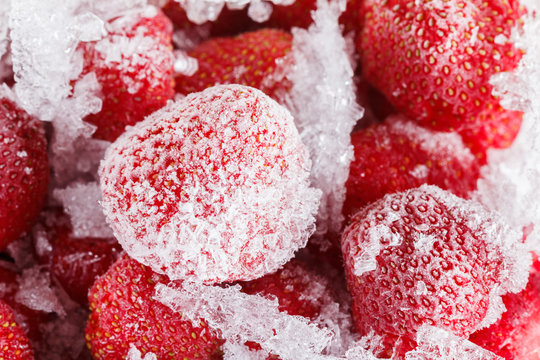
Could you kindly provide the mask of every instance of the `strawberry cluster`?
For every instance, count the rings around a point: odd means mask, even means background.
[[[274,4],[268,17],[253,16],[254,8],[270,4],[254,1],[251,8],[224,7],[213,21],[194,23],[190,12],[172,0],[158,5],[81,3],[74,13],[100,29],[66,50],[74,60],[65,103],[74,104],[82,84],[93,84],[92,97],[102,108],[79,118],[91,130],[64,143],[58,119],[46,123],[31,111],[18,84],[27,72],[0,52],[0,67],[10,69],[0,92],[0,360],[224,359],[233,357],[251,359],[360,359],[465,358],[467,351],[430,346],[423,337],[432,328],[492,359],[539,359],[540,289],[540,262],[527,246],[531,229],[512,229],[501,216],[480,204],[475,193],[483,167],[490,164],[489,150],[509,148],[520,131],[524,113],[507,109],[494,92],[493,76],[515,70],[524,54],[510,39],[528,11],[516,0],[351,0],[330,5],[326,0],[299,0]],[[336,162],[350,164],[344,199],[317,186],[310,169],[328,149],[315,149],[305,138],[321,134],[290,115],[304,111],[294,99],[297,79],[291,75],[306,60],[298,45],[310,32],[322,29],[323,9],[339,9],[334,26],[350,47],[342,50],[357,67],[349,80],[355,83],[357,104],[365,108],[365,116],[350,135],[350,143]],[[227,324],[259,309],[231,309],[224,301],[241,304],[246,297],[276,310],[277,315],[258,314],[274,337],[263,339],[247,324]],[[295,354],[294,339],[284,339],[299,323],[319,334],[328,331],[327,342],[309,354]],[[343,229],[329,231],[320,221],[326,196],[342,204]],[[160,290],[173,289],[188,298],[192,288],[222,296],[216,310],[200,299],[162,301]],[[75,198],[69,191],[85,187],[99,189],[99,197]],[[71,151],[68,165],[75,169],[64,179],[59,162]],[[328,94],[336,107],[347,98],[342,94]],[[323,119],[341,129],[340,119]],[[94,236],[89,223],[102,227]],[[197,65],[186,71],[185,60]]]

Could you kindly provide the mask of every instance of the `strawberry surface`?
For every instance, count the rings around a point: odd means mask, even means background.
[[[538,345],[540,342],[540,262],[537,258],[531,269],[528,283],[525,289],[519,293],[515,294],[508,294],[503,297],[503,300],[506,310],[501,319],[489,327],[474,333],[470,336],[470,340],[486,349],[491,351],[507,360],[516,360],[521,359],[536,360],[540,359],[540,349]]]
[[[466,197],[469,192],[475,189],[479,173],[479,165],[469,150],[463,143],[457,134],[439,133],[422,128],[402,116],[391,116],[387,121],[353,133],[351,140],[354,150],[354,159],[351,163],[349,177],[345,185],[347,190],[343,213],[348,217],[367,204],[381,198],[386,194],[405,190],[425,184],[432,184],[451,191],[458,196]]]
[[[0,360],[33,360],[34,358],[33,351],[22,327],[16,322],[13,310],[4,302],[0,299]]]
[[[29,229],[38,216],[40,211],[46,200],[49,177],[47,146],[44,129],[41,122],[27,113],[14,102],[3,96],[0,100],[0,251],[5,249],[7,245],[18,238],[21,234]]]
[[[482,118],[479,114],[486,108],[499,109],[499,100],[492,94],[493,86],[488,82],[493,74],[514,69],[521,58],[521,53],[504,36],[508,37],[524,12],[517,0],[463,1],[457,0],[405,2],[396,0],[367,0],[363,3],[362,20],[364,26],[357,44],[366,78],[385,94],[392,104],[401,112],[425,126],[444,131],[471,129],[481,126]],[[499,133],[498,128],[494,133],[478,134],[489,138]],[[508,115],[501,114],[503,119]]]
[[[191,76],[177,75],[175,79],[177,92],[183,94],[201,91],[209,87],[219,84],[230,84],[235,83],[255,87],[273,97],[276,91],[284,91],[288,85],[273,77],[279,67],[279,59],[284,57],[290,51],[292,44],[292,37],[289,33],[279,30],[267,29],[245,33],[234,37],[215,38],[202,43],[196,48],[189,52],[189,56],[198,60],[198,71]]]
[[[84,54],[83,76],[94,72],[101,87],[102,109],[96,114],[90,114],[84,120],[97,126],[94,137],[110,141],[114,141],[124,130],[127,125],[132,125],[141,120],[147,115],[162,107],[174,94],[172,39],[172,26],[169,19],[160,11],[151,8],[141,12],[132,12],[119,18],[113,19],[106,24],[108,34],[101,40],[82,44],[81,48]]]
[[[417,329],[423,324],[439,327],[449,331],[458,336],[466,337],[483,325],[494,294],[504,282],[509,281],[505,274],[508,268],[504,255],[510,252],[500,240],[510,236],[501,228],[497,231],[497,224],[484,209],[433,186],[424,186],[399,193],[390,195],[360,210],[343,233],[342,246],[348,284],[353,300],[353,313],[356,329],[364,336],[372,331],[381,336],[387,347],[385,355],[390,355],[394,345],[396,358],[401,358],[407,350],[413,348]],[[514,233],[513,246],[518,246],[520,236]]]
[[[298,248],[303,247],[312,232],[319,192],[309,187],[308,177],[309,157],[288,111],[257,89],[237,85],[221,85],[193,94],[155,113],[129,131],[108,149],[100,170],[104,211],[119,241],[129,255],[174,279],[194,279],[208,283],[254,279],[276,270],[290,259]]]
[[[135,346],[144,355],[148,352],[154,353],[158,359],[220,359],[222,341],[218,332],[212,329],[202,320],[198,324],[182,319],[182,316],[159,302],[153,299],[155,285],[159,283],[168,284],[169,278],[154,272],[149,268],[126,256],[122,256],[103,276],[98,279],[90,291],[88,298],[92,312],[86,330],[86,341],[94,359],[105,360],[125,359],[131,345]]]

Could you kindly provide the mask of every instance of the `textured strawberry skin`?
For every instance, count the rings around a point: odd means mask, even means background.
[[[98,127],[93,137],[110,141],[114,141],[124,130],[127,125],[132,125],[140,121],[147,115],[164,106],[174,94],[172,39],[172,25],[170,20],[159,10],[155,16],[147,17],[141,14],[135,15],[131,22],[127,22],[122,19],[114,19],[107,24],[109,32],[105,38],[96,42],[83,43],[82,48],[84,55],[84,65],[81,77],[94,71],[101,86],[102,110],[96,114],[90,114],[84,120]],[[113,53],[109,46],[114,46],[119,49],[130,41],[139,41],[140,45],[132,45],[118,58],[110,58],[109,53]]]
[[[507,360],[516,360],[521,359],[536,360],[540,359],[540,355],[538,352],[538,345],[540,341],[540,261],[537,259],[533,264],[526,289],[516,294],[508,294],[502,297],[506,310],[501,319],[494,324],[471,335],[470,340],[486,349],[491,351]]]
[[[245,85],[257,88],[272,97],[276,91],[286,89],[287,85],[282,81],[276,81],[272,77],[278,66],[277,60],[283,57],[290,51],[292,44],[292,36],[288,33],[280,30],[264,29],[239,35],[235,37],[211,39],[202,43],[196,48],[189,52],[189,56],[198,60],[198,70],[193,76],[178,75],[175,79],[177,92],[186,95],[193,92],[198,92],[217,84],[229,84],[233,83]]]
[[[4,302],[0,300],[0,359],[11,360],[33,360],[34,358],[33,352],[28,339],[24,332],[23,328],[15,321],[15,315],[12,309]]]
[[[28,230],[36,219],[46,200],[49,177],[47,147],[44,129],[40,121],[26,113],[12,101],[6,98],[0,98],[0,251],[6,248],[9,243],[17,239],[23,232]]]
[[[160,359],[182,359],[186,358],[211,359],[219,358],[223,341],[219,338],[219,334],[203,321],[196,325],[189,321],[183,320],[181,315],[153,299],[155,285],[159,283],[166,284],[170,282],[166,276],[156,274],[150,269],[123,255],[103,276],[98,279],[90,291],[88,297],[91,313],[86,329],[86,342],[95,360],[124,360],[132,343],[144,356],[148,352],[152,352]]]
[[[400,348],[397,355],[403,355],[406,350],[413,347],[417,328],[424,323],[448,330],[458,336],[467,336],[475,330],[487,313],[490,292],[498,282],[497,278],[502,268],[501,259],[488,251],[488,240],[477,234],[467,226],[467,219],[459,216],[441,198],[442,190],[434,191],[432,187],[424,187],[389,195],[357,212],[343,234],[342,247],[348,284],[353,300],[353,315],[355,327],[361,335],[368,335],[372,330],[383,337],[383,341],[390,346],[395,342]],[[380,252],[374,256],[372,267],[360,275],[355,274],[355,266],[365,260],[362,249],[380,247]],[[393,352],[390,348],[385,350],[387,356]]]
[[[461,197],[466,197],[469,192],[475,189],[477,179],[479,175],[479,165],[468,149],[462,143],[457,135],[442,134],[429,131],[414,124],[409,120],[402,117],[395,116],[384,122],[356,132],[351,137],[351,141],[354,148],[354,159],[351,163],[349,177],[346,183],[347,193],[343,210],[344,215],[349,217],[367,204],[381,198],[387,194],[405,190],[425,184],[432,184],[448,190]]]
[[[366,0],[363,5],[362,20],[365,25],[357,42],[364,73],[368,80],[384,93],[393,105],[401,112],[425,126],[444,131],[467,129],[477,126],[481,120],[478,116],[486,107],[495,109],[499,106],[498,99],[491,94],[494,87],[488,83],[493,74],[514,69],[521,58],[521,53],[508,42],[501,44],[495,40],[498,35],[508,36],[524,11],[516,0],[507,1],[491,0],[487,2],[450,0],[439,2],[424,1],[405,3],[398,1]]]

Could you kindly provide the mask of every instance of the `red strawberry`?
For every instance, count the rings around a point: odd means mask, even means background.
[[[198,60],[198,71],[191,76],[179,75],[175,78],[177,92],[183,94],[201,91],[209,87],[219,84],[227,84],[236,83],[254,87],[260,89],[268,95],[273,97],[275,92],[286,89],[287,85],[271,77],[278,67],[278,59],[282,58],[290,51],[292,44],[292,36],[288,33],[279,30],[265,29],[243,34],[236,37],[212,39],[202,43],[188,54]]]
[[[172,35],[172,26],[168,18],[160,11],[156,11],[150,8],[143,12],[132,13],[112,20],[106,24],[107,36],[99,41],[85,43],[81,46],[84,53],[84,67],[81,77],[94,71],[101,86],[102,108],[99,113],[87,116],[85,120],[97,126],[94,136],[100,139],[114,141],[124,130],[127,125],[132,125],[141,120],[147,115],[164,106],[174,94],[173,67],[174,58],[171,41]]]
[[[522,55],[510,42],[502,40],[504,36],[508,36],[524,11],[517,0],[464,1],[458,0],[403,2],[396,0],[365,0],[363,8],[363,29],[357,44],[366,78],[380,90],[399,111],[423,125],[441,131],[470,131],[483,126],[484,116],[480,114],[487,109],[495,109],[489,116],[499,114],[489,127],[495,128],[495,132],[480,130],[475,135],[485,137],[477,141],[489,146],[493,145],[492,138],[503,132],[503,137],[512,138],[515,134],[504,135],[506,117],[517,116],[512,113],[498,113],[499,99],[492,95],[493,86],[488,82],[493,74],[514,69]],[[499,144],[504,141],[495,140]]]
[[[491,351],[507,360],[516,360],[520,359],[539,360],[540,356],[539,348],[540,338],[540,261],[537,259],[533,264],[526,289],[517,294],[508,294],[503,297],[503,301],[507,310],[496,323],[471,335],[470,340],[486,349]]]
[[[467,147],[462,142],[457,134],[439,133],[425,129],[400,116],[392,116],[384,123],[378,124],[352,134],[351,140],[354,147],[354,159],[351,163],[349,177],[346,183],[347,193],[343,211],[346,216],[352,216],[355,212],[369,203],[381,198],[386,194],[401,191],[419,186],[423,184],[433,184],[450,191],[459,196],[466,197],[470,191],[475,189],[477,179],[479,175],[479,165]]]
[[[400,193],[391,194],[359,211],[344,232],[342,239],[342,246],[348,284],[353,300],[353,315],[356,327],[361,335],[367,335],[372,331],[381,336],[388,347],[386,355],[390,355],[392,344],[396,341],[396,355],[401,358],[405,351],[413,347],[417,329],[424,323],[450,331],[458,336],[465,337],[494,319],[492,313],[489,319],[485,319],[495,297],[509,290],[520,290],[517,283],[527,278],[516,264],[527,260],[527,253],[522,250],[515,251],[519,247],[520,235],[511,233],[480,206],[452,195],[433,186],[425,186]],[[508,272],[518,271],[516,280],[510,277]]]
[[[33,360],[34,358],[33,352],[28,339],[25,334],[21,326],[17,323],[12,309],[4,302],[0,300],[0,360]]]
[[[6,248],[9,243],[17,239],[23,232],[28,230],[37,218],[46,199],[49,176],[47,148],[44,129],[41,122],[18,107],[16,103],[3,96],[0,100],[0,251]]]
[[[276,270],[291,258],[297,249],[304,246],[312,232],[319,191],[309,187],[308,176],[309,157],[288,111],[258,90],[240,85],[221,85],[193,94],[155,113],[126,133],[107,150],[100,172],[104,211],[119,241],[129,255],[174,279],[191,279],[208,283],[254,279]]]
[[[72,299],[82,305],[87,303],[88,291],[98,277],[105,273],[106,271],[118,257],[122,249],[115,239],[87,238],[73,238],[70,232],[60,228],[57,236],[53,244],[52,257],[50,268],[51,273],[56,279]]]
[[[88,296],[92,312],[86,329],[86,341],[95,360],[124,360],[132,344],[144,355],[148,352],[152,352],[160,359],[182,359],[186,358],[215,359],[219,358],[223,341],[219,337],[219,333],[212,329],[203,321],[198,324],[193,324],[189,321],[183,320],[181,315],[153,299],[155,285],[159,283],[166,284],[170,281],[166,276],[160,275],[124,255],[101,277],[96,281]]]

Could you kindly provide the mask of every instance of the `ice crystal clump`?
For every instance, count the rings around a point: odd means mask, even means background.
[[[41,271],[39,267],[33,267],[23,271],[22,275],[18,278],[19,288],[15,296],[15,300],[19,303],[24,305],[31,309],[48,312],[54,312],[60,315],[65,315],[65,311],[49,281],[49,276]]]
[[[85,237],[104,238],[109,238],[113,237],[112,231],[107,223],[99,202],[101,199],[101,192],[97,181],[90,183],[73,183],[65,189],[55,189],[54,195],[63,205],[65,211],[70,217],[73,228],[72,236],[79,238]]]
[[[299,316],[291,316],[279,311],[277,300],[270,300],[257,295],[248,295],[241,292],[238,286],[224,288],[184,282],[181,288],[177,288],[160,284],[156,286],[155,298],[192,321],[203,318],[207,321],[210,327],[221,330],[223,338],[235,345],[224,350],[231,350],[249,341],[257,342],[265,352],[277,355],[284,360],[306,360],[317,359],[324,349],[332,340],[332,333],[313,324],[309,323],[307,319]],[[239,359],[234,354],[226,353],[225,358]]]
[[[309,149],[313,163],[311,175],[312,184],[323,191],[317,222],[317,232],[322,235],[328,231],[339,232],[343,223],[342,208],[345,196],[345,183],[348,177],[350,163],[353,157],[353,150],[350,141],[350,134],[358,119],[362,117],[363,111],[357,103],[353,81],[353,72],[354,64],[348,55],[350,44],[342,35],[338,19],[345,6],[345,1],[330,2],[319,0],[317,9],[313,15],[314,23],[306,30],[297,28],[293,30],[293,41],[292,50],[285,62],[293,65],[284,64],[285,76],[293,85],[289,92],[281,95],[281,100],[292,112],[303,141]]]
[[[463,338],[458,337],[451,333],[442,329],[423,324],[419,329],[417,333],[417,339],[418,347],[406,353],[405,360],[430,360],[434,359],[443,360],[503,360],[503,358]]]

